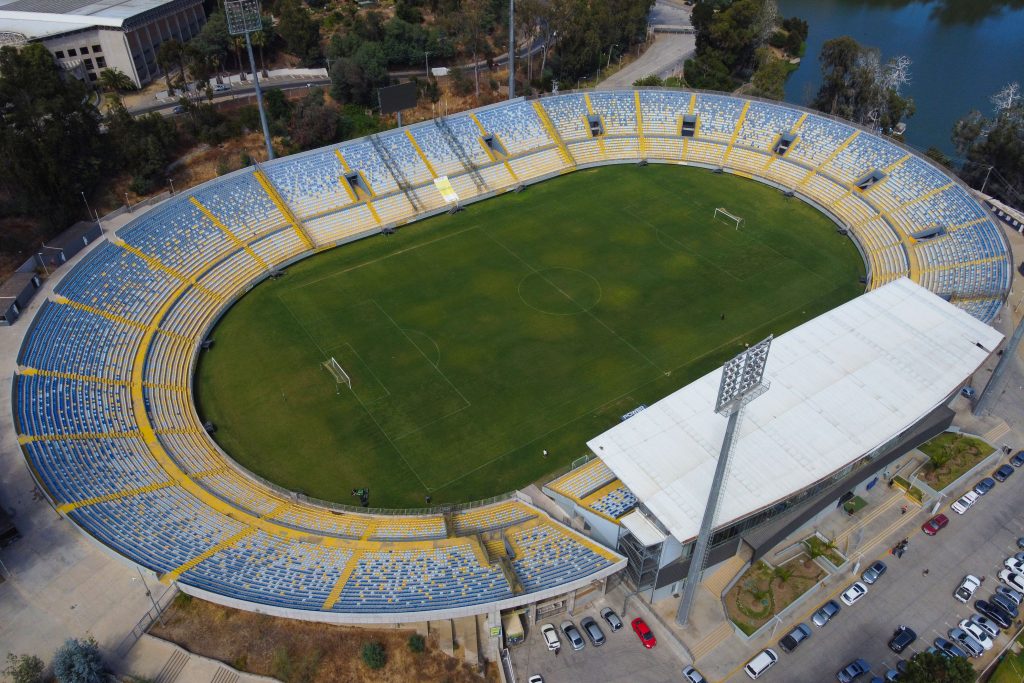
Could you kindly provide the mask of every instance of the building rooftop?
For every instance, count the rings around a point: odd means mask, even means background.
[[[28,40],[98,26],[121,28],[128,19],[167,4],[175,0],[0,0],[0,32],[22,34]]]
[[[716,526],[725,525],[785,499],[868,455],[947,401],[996,348],[1004,335],[904,277],[863,295],[774,339],[764,375],[771,388],[744,408]],[[684,542],[697,536],[728,420],[713,412],[721,375],[720,367],[591,440],[588,445],[676,538]]]

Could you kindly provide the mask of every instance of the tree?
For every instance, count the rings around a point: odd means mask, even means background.
[[[98,644],[91,636],[86,639],[68,639],[55,653],[52,664],[55,677],[59,683],[101,683],[104,679],[104,666]]]
[[[8,653],[6,661],[7,665],[3,671],[3,674],[11,679],[12,683],[40,683],[42,680],[42,674],[45,667],[43,661],[34,655],[16,655],[12,653]]]
[[[318,88],[311,91],[296,107],[289,126],[292,142],[301,150],[312,149],[326,145],[336,140],[338,131],[338,117],[337,112],[325,105],[323,91]]]
[[[107,117],[108,137],[113,152],[112,165],[132,175],[130,189],[138,195],[147,194],[163,184],[167,166],[172,160],[179,141],[179,135],[173,121],[156,113],[134,117],[122,106],[115,106]]]
[[[313,64],[321,59],[319,25],[305,8],[295,0],[284,0],[279,7],[279,21],[276,27],[278,33],[284,41],[289,52],[300,58],[305,65]]]
[[[334,62],[331,68],[332,88],[331,93],[333,98],[343,103],[353,103],[367,105],[373,105],[373,94],[377,87],[387,85],[389,78],[386,59],[383,48],[380,44],[367,42],[361,44],[352,57],[341,58]]]
[[[767,47],[763,47],[758,50],[759,68],[753,73],[752,82],[754,95],[776,100],[782,100],[784,96],[784,90],[785,82],[790,72],[789,64],[785,60],[776,58]]]
[[[902,56],[896,56],[883,65],[880,53],[876,48],[863,46],[847,35],[824,42],[819,58],[823,75],[822,84],[812,104],[814,108],[890,134],[900,122],[914,114],[914,101],[899,94],[901,87],[909,81],[910,60]]]
[[[1024,206],[1024,198],[1019,191],[1024,185],[1024,106],[1016,83],[1011,83],[993,96],[994,115],[991,119],[976,111],[972,111],[957,121],[952,132],[952,140],[958,154],[964,159],[959,170],[959,175],[969,184],[1014,206]]]
[[[99,113],[87,102],[85,86],[73,78],[64,80],[50,53],[40,44],[30,44],[18,50],[11,47],[0,48],[0,101],[5,105],[0,127],[0,183],[14,210],[43,218],[51,230],[62,229],[82,215],[83,205],[81,193],[91,194],[100,177],[105,150],[99,131]]]
[[[910,659],[906,669],[900,676],[901,683],[971,683],[975,680],[976,674],[968,660],[961,657],[947,657],[939,653],[920,652]]]
[[[99,82],[103,89],[116,92],[135,90],[135,84],[129,76],[116,67],[104,69],[100,72]]]
[[[182,47],[180,43],[173,38],[160,44],[157,53],[157,63],[165,77],[169,97],[173,97],[175,91],[172,85],[170,74],[173,66],[180,62],[182,53]]]

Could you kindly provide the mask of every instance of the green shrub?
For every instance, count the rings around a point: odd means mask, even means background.
[[[387,662],[387,656],[383,645],[379,642],[371,642],[365,644],[362,649],[361,654],[364,663],[371,669],[378,670],[384,667]]]
[[[423,653],[426,648],[425,640],[421,634],[414,634],[408,638],[408,644],[409,650],[415,653]]]

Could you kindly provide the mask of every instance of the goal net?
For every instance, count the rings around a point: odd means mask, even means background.
[[[331,357],[330,359],[321,364],[327,369],[334,378],[340,390],[340,385],[345,384],[350,390],[352,387],[351,379],[334,357]]]
[[[744,223],[744,219],[730,212],[724,208],[720,207],[715,209],[714,216],[715,219],[734,226],[737,231]]]

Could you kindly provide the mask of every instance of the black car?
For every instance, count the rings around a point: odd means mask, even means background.
[[[977,483],[973,490],[980,495],[984,495],[992,489],[995,485],[995,481],[991,477],[987,477]]]
[[[1019,615],[1018,607],[1010,597],[1002,593],[997,592],[992,594],[989,600],[990,603],[997,605],[1004,610],[1015,620]]]
[[[998,481],[1003,482],[1013,474],[1015,470],[1010,465],[1004,464],[994,472],[992,476]]]
[[[1021,467],[1024,463],[1024,450],[1018,452],[1010,459],[1009,463],[1015,467]]]
[[[997,604],[988,602],[984,600],[977,600],[975,603],[975,609],[980,613],[988,617],[1002,628],[1006,629],[1011,627],[1013,617]]]
[[[898,654],[917,639],[917,635],[913,630],[906,626],[900,625],[896,630],[893,636],[888,643],[889,648],[894,652]]]
[[[811,637],[812,632],[806,624],[800,623],[779,641],[780,648],[787,652],[791,652],[797,648],[803,641]]]

